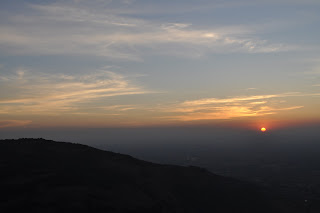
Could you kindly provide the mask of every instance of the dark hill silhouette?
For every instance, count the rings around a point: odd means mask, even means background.
[[[161,165],[139,160],[129,156],[101,150],[84,145],[50,141],[42,139],[21,139],[17,140],[0,140],[0,212],[60,212],[71,212],[80,213],[84,212],[133,213],[183,213],[198,213],[215,212],[224,213],[235,212],[239,213],[274,212],[287,212],[280,208],[283,204],[275,203],[261,188],[251,184],[233,179],[215,175],[203,169],[196,167],[185,167],[169,165]]]

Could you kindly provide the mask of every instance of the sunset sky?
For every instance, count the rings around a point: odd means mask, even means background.
[[[207,125],[226,125],[259,128],[264,125],[267,129],[295,124],[320,123],[320,0],[312,0],[160,0],[63,0],[59,1],[43,0],[0,1],[0,128],[85,127],[117,127]]]

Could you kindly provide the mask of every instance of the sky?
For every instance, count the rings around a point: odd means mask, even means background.
[[[87,128],[181,126],[230,126],[237,128],[251,128],[256,129],[264,126],[268,129],[313,123],[320,123],[320,1],[316,0],[181,0],[62,0],[17,0],[0,2],[0,129],[75,127]]]

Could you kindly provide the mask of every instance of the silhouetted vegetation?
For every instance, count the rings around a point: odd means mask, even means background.
[[[303,206],[295,206],[289,201],[282,200],[265,189],[249,183],[213,174],[202,168],[155,164],[136,159],[130,156],[96,149],[85,145],[51,141],[43,139],[23,139],[15,140],[0,140],[0,166],[1,172],[0,181],[0,212],[78,212],[100,212],[161,213],[172,212],[176,213],[183,212],[189,213],[218,212],[250,212],[254,213],[273,212],[299,212],[304,211]]]

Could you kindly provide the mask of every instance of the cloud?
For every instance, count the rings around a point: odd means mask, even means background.
[[[111,111],[109,110],[118,111],[125,111],[137,109],[137,107],[133,105],[110,105],[112,106],[99,107],[97,108],[105,111]]]
[[[55,55],[59,54],[84,55],[100,56],[109,58],[125,60],[142,60],[144,55],[157,54],[176,55],[186,57],[198,57],[210,52],[219,53],[241,52],[248,53],[262,53],[271,52],[286,51],[290,48],[283,44],[274,44],[262,39],[256,38],[249,36],[248,31],[253,34],[252,30],[244,29],[238,27],[215,28],[194,26],[190,23],[163,23],[156,21],[146,20],[123,15],[118,11],[114,12],[112,8],[104,7],[100,9],[88,5],[83,2],[76,4],[60,4],[38,5],[34,4],[30,6],[32,10],[22,16],[21,15],[9,16],[6,24],[1,24],[0,41],[3,50],[10,54],[40,54]]]
[[[274,94],[268,95],[262,95],[246,96],[242,96],[230,98],[224,98],[220,99],[214,98],[205,99],[201,99],[190,101],[186,101],[182,103],[182,105],[189,106],[206,105],[210,104],[227,103],[232,103],[246,101],[261,100],[273,98],[285,97],[294,96],[298,96],[302,94],[297,92],[293,92],[291,93]]]
[[[33,122],[29,120],[0,120],[0,128],[13,127],[25,126]]]
[[[0,79],[0,89],[12,92],[2,95],[0,102],[1,109],[0,114],[50,114],[75,113],[100,107],[107,107],[110,105],[107,101],[109,97],[113,97],[151,93],[142,88],[131,83],[129,79],[122,75],[102,69],[91,74],[87,75],[75,75],[71,76],[63,74],[55,74],[55,75],[18,70],[16,74]],[[123,111],[129,110],[130,106],[118,106],[118,110]]]
[[[251,107],[245,106],[225,106],[221,107],[218,107],[214,110],[206,112],[197,112],[189,113],[185,115],[180,115],[171,117],[171,120],[191,121],[196,120],[206,120],[227,119],[243,117],[252,117],[268,115],[276,114],[278,110],[279,111],[290,110],[303,108],[303,106],[297,106],[285,108],[280,108],[262,107],[258,109],[255,109]]]
[[[194,100],[190,101],[186,101],[176,104],[167,106],[162,108],[163,111],[172,115],[161,117],[165,119],[182,121],[205,120],[228,119],[243,117],[249,117],[266,116],[279,113],[282,111],[287,111],[300,109],[305,106],[300,105],[284,106],[285,102],[281,99],[289,97],[308,96],[320,96],[320,93],[310,93],[310,94],[295,92],[289,92],[291,93],[286,93],[263,95],[242,96],[226,98],[211,98]]]

